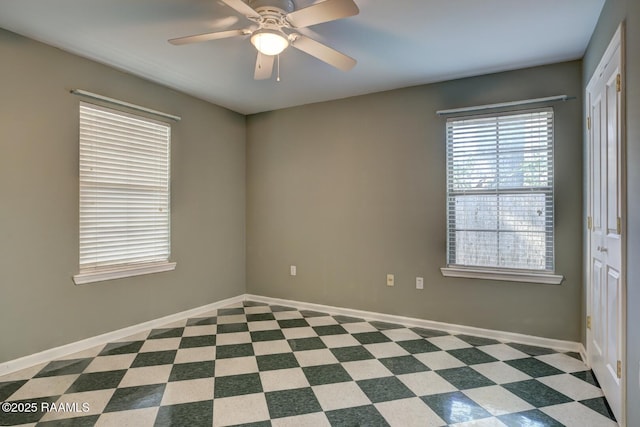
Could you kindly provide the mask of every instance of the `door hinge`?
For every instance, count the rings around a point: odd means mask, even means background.
[[[587,118],[587,127],[589,131],[591,128],[591,120],[590,116],[588,117]]]
[[[620,379],[622,376],[622,363],[619,359],[617,362],[617,377]]]
[[[621,92],[621,75],[619,72],[616,77],[616,88],[617,92]]]
[[[621,235],[621,218],[619,217],[617,217],[617,234],[620,235]]]
[[[587,221],[587,226],[588,230],[592,230],[593,225],[592,221],[592,217],[590,216],[588,216]]]
[[[591,329],[591,316],[587,316],[587,322],[586,320],[587,326],[588,327],[586,328]]]

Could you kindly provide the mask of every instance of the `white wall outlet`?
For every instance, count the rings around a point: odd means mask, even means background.
[[[390,287],[394,286],[394,275],[392,274],[387,274],[387,286],[391,286]]]
[[[290,275],[292,276],[296,276],[297,274],[297,267],[295,265],[291,265],[290,268]]]
[[[423,277],[416,277],[416,289],[420,289],[420,290],[424,289],[424,281]]]

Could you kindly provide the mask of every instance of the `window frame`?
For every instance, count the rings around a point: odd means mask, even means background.
[[[554,191],[555,181],[552,174],[552,183],[545,188],[551,187],[550,193],[540,190],[534,190],[542,187],[531,187],[531,191],[523,191],[512,193],[522,195],[528,193],[547,194],[551,199],[551,220],[552,252],[550,264],[545,256],[545,269],[529,269],[525,268],[458,264],[450,262],[451,250],[451,232],[450,227],[453,220],[449,218],[452,209],[451,202],[451,183],[452,173],[450,169],[451,165],[449,156],[452,151],[449,128],[451,122],[459,121],[495,119],[497,123],[500,117],[521,115],[530,113],[551,112],[551,173],[555,174],[555,111],[550,107],[504,110],[498,112],[479,114],[467,114],[449,118],[446,125],[446,134],[445,138],[447,159],[446,188],[446,267],[441,268],[442,275],[446,277],[452,277],[549,284],[561,284],[563,276],[555,274],[555,243],[556,239],[555,226],[555,202]],[[505,191],[496,187],[495,191],[487,192],[497,196],[509,194],[509,190]],[[500,148],[498,141],[496,139],[496,155]],[[495,232],[499,234],[501,229],[496,228]],[[549,229],[549,222],[545,221]],[[477,194],[471,191],[470,195]],[[495,214],[500,217],[499,211]],[[495,167],[499,167],[498,162]]]
[[[143,115],[120,110],[102,105],[80,101],[78,109],[78,129],[81,130],[83,113],[83,108],[115,115],[126,120],[140,121],[147,125],[154,126],[166,127],[167,131],[166,140],[166,174],[160,175],[166,178],[166,191],[162,190],[160,198],[166,197],[166,228],[162,228],[166,234],[166,239],[162,239],[166,245],[166,257],[162,255],[153,259],[137,261],[133,261],[124,257],[118,262],[107,265],[83,265],[81,260],[82,250],[79,246],[79,272],[73,276],[74,283],[78,285],[174,270],[176,266],[175,262],[170,261],[171,253],[171,138],[172,128],[170,124],[164,121],[155,120]],[[83,162],[82,154],[79,158],[79,191],[78,195],[79,207],[79,243],[84,235],[80,227],[83,214],[83,198],[82,194],[83,184],[83,166],[88,166]],[[79,152],[87,154],[90,150],[81,148],[83,141],[83,136],[79,132]],[[118,158],[114,161],[124,163],[132,160],[125,155],[121,158]],[[116,196],[114,200],[123,201]],[[97,243],[94,248],[100,247]],[[131,169],[121,168],[126,171]],[[125,190],[122,194],[127,194]]]

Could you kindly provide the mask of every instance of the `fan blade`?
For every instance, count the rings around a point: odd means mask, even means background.
[[[328,64],[343,71],[349,71],[356,65],[357,61],[354,59],[336,50],[303,35],[297,34],[291,45],[296,48],[327,63]]]
[[[242,0],[222,0],[223,3],[232,8],[241,14],[249,18],[249,17],[256,18],[260,18],[260,16],[255,10]]]
[[[254,76],[254,80],[263,80],[268,79],[272,76],[273,67],[275,56],[265,55],[259,52],[258,52],[255,69]]]
[[[359,9],[353,0],[326,0],[324,1],[290,13],[287,16],[287,20],[292,26],[297,28],[310,26],[359,14]]]
[[[181,45],[186,44],[226,38],[243,35],[247,34],[247,30],[228,30],[230,31],[215,32],[189,36],[171,39],[168,42],[174,45]]]

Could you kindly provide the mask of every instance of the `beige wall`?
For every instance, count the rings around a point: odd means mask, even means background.
[[[585,55],[584,66],[584,84],[588,82],[619,24],[624,20],[626,25],[625,74],[624,91],[626,102],[626,182],[627,204],[626,226],[627,236],[627,268],[626,272],[627,288],[627,317],[626,362],[627,422],[627,426],[640,426],[640,386],[640,327],[640,271],[640,197],[640,104],[640,48],[640,3],[636,0],[607,0]]]
[[[241,294],[245,291],[245,117],[163,87],[5,31],[0,30],[0,229],[0,362],[9,360],[88,337]],[[132,278],[75,287],[71,278],[78,270],[78,98],[68,93],[71,88],[80,88],[182,116],[183,120],[172,125],[172,259],[178,263],[176,271]]]
[[[247,288],[250,293],[381,312],[574,341],[580,340],[581,286],[582,125],[581,62],[573,62],[410,88],[253,115],[247,118]],[[576,95],[577,99],[556,105],[556,271],[567,278],[560,286],[448,278],[441,277],[439,268],[445,266],[445,119],[435,116],[435,110],[505,101],[556,95]],[[395,273],[396,287],[385,286],[386,273]],[[415,276],[425,277],[425,290],[415,290]],[[298,276],[288,276],[290,264],[298,266]]]

